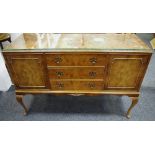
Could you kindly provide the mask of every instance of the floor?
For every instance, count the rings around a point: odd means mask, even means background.
[[[146,75],[142,84],[141,93],[138,104],[133,110],[131,119],[127,119],[124,115],[131,103],[130,99],[126,96],[121,97],[117,96],[97,96],[93,97],[93,96],[89,97],[85,96],[78,97],[68,96],[61,96],[57,97],[52,95],[37,95],[33,96],[31,95],[27,95],[24,97],[24,101],[29,108],[30,108],[29,115],[25,116],[21,115],[23,110],[20,105],[17,104],[15,97],[14,87],[12,87],[6,92],[0,92],[0,120],[13,121],[154,121],[155,119],[155,72],[154,68],[155,64],[155,54],[153,54],[150,64],[147,71]],[[143,38],[148,44],[149,37],[141,33],[140,37],[144,37]]]

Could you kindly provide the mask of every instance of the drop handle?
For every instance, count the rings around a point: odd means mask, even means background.
[[[95,88],[95,83],[89,83],[89,87],[91,88]]]
[[[56,57],[54,60],[54,62],[58,64],[62,62],[62,58],[60,57]]]
[[[97,62],[97,58],[93,57],[94,58],[90,58],[89,60],[92,64],[96,64]]]
[[[63,88],[64,86],[64,84],[62,83],[58,83],[56,84],[58,88]]]
[[[95,77],[96,76],[96,72],[89,72],[89,76],[91,77]]]
[[[59,77],[63,76],[64,74],[65,73],[58,71],[60,72],[56,72],[56,75]]]

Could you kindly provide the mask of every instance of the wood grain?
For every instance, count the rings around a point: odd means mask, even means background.
[[[45,73],[42,60],[42,55],[35,55],[31,54],[29,55],[20,54],[16,55],[7,55],[5,58],[10,71],[11,71],[12,76],[10,77],[13,77],[13,81],[16,86],[16,87],[21,88],[46,88],[45,75]]]
[[[76,67],[70,66],[72,67],[48,67],[49,73],[49,78],[52,79],[104,79],[105,75],[105,66],[99,67]]]
[[[144,70],[147,65],[147,61],[149,58],[149,56],[139,55],[111,55],[110,57],[109,64],[106,89],[133,89],[138,90],[141,78],[143,78],[144,74]]]
[[[73,54],[71,53],[60,53],[60,54],[58,53],[54,54],[56,53],[50,54],[52,53],[48,54],[47,52],[46,56],[47,55],[46,57],[48,66],[106,66],[104,65],[108,62],[106,62],[106,56],[103,52],[103,54],[97,54],[93,53],[85,54],[84,52],[79,54],[78,52],[77,52]]]
[[[54,90],[78,90],[76,91],[81,90],[103,90],[104,88],[104,81],[100,80],[100,81],[75,81],[71,80],[73,81],[62,81],[62,80],[60,81],[56,80],[58,81],[54,81],[50,80],[51,84],[51,89]]]

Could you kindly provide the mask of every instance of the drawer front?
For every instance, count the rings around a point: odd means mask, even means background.
[[[102,54],[46,54],[47,65],[50,66],[105,66],[106,64],[106,55]]]
[[[49,75],[50,78],[53,79],[103,79],[104,77],[105,72],[105,68],[104,66],[102,67],[58,67],[60,68],[52,67],[48,67]]]
[[[104,81],[54,81],[50,80],[51,85],[51,89],[54,90],[103,90],[104,88]]]

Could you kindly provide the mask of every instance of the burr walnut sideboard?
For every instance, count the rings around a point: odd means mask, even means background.
[[[132,102],[126,115],[129,119],[131,110],[137,103],[140,92],[140,87],[143,79],[152,54],[152,50],[139,38],[134,34],[48,34],[50,33],[42,34],[29,33],[20,35],[20,36],[3,50],[3,55],[10,75],[16,89],[16,96],[18,103],[20,103],[24,109],[24,113],[27,114],[28,110],[22,99],[24,94],[63,94],[76,96],[85,95],[125,95],[130,97]]]

